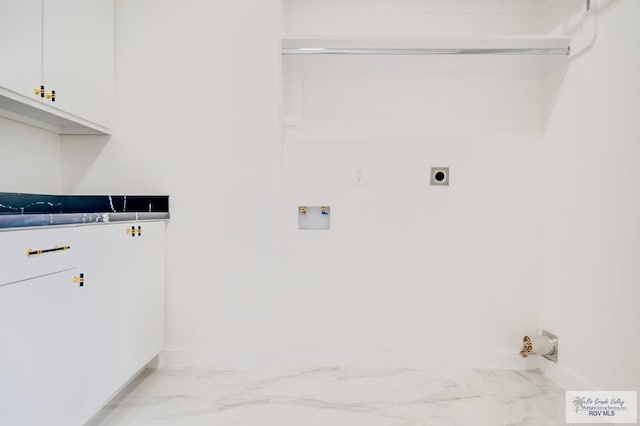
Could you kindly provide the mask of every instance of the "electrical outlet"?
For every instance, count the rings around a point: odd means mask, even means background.
[[[353,169],[353,175],[352,173],[353,180],[353,184],[356,185],[361,185],[365,184],[365,174],[364,170],[360,168],[355,168],[357,169]]]

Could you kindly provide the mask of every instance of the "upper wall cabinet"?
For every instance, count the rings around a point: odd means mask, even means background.
[[[25,97],[34,98],[34,89],[40,87],[42,78],[42,0],[0,0],[0,87],[12,90]]]
[[[113,0],[0,0],[0,61],[3,65],[0,71],[0,115],[62,134],[109,134],[113,119],[114,89],[114,32],[113,28],[114,10]]]
[[[61,110],[106,126],[111,125],[113,106],[113,37],[113,0],[44,0],[44,19],[43,80],[47,92],[51,93],[55,92],[55,102],[51,104]]]

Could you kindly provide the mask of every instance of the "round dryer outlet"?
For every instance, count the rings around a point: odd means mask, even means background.
[[[432,167],[430,175],[430,184],[433,186],[449,186],[450,176],[449,167]]]

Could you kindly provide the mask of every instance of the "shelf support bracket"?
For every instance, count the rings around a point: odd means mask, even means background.
[[[592,48],[595,44],[598,37],[598,0],[586,0],[586,10],[583,17],[582,30],[574,36],[571,46],[571,58],[575,59],[581,56]]]

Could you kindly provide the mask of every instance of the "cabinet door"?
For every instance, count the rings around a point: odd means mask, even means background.
[[[81,367],[82,375],[82,418],[86,421],[124,384],[162,349],[164,332],[164,223],[144,223],[140,224],[116,224],[82,227],[79,231],[78,270],[84,274],[85,281],[83,297]],[[141,235],[136,234],[140,226]]]
[[[136,370],[141,368],[162,350],[164,343],[164,323],[165,259],[165,222],[151,222],[140,224],[141,234],[131,239],[131,244],[128,245],[128,254],[130,265],[129,287],[128,292],[132,302],[131,310],[132,320],[129,326],[131,340],[131,347],[133,348],[131,369]]]
[[[45,101],[46,104],[82,118],[107,127],[111,125],[113,112],[114,24],[114,7],[113,0],[44,0],[43,23],[44,34],[43,57],[43,80],[47,91],[55,90],[55,102]]]
[[[115,305],[116,315],[113,324],[116,335],[115,372],[118,383],[122,385],[159,353],[163,347],[164,331],[164,222],[152,223],[120,224],[110,226],[112,234],[109,238],[114,238],[117,242],[113,247],[118,251],[109,256],[112,264],[109,283],[115,291]],[[137,235],[140,227],[141,234]]]
[[[0,0],[0,65],[0,86],[7,89],[33,99],[41,99],[34,94],[34,89],[39,88],[42,83],[42,8],[41,0]]]
[[[83,421],[87,421],[107,402],[110,397],[123,383],[123,374],[118,371],[118,359],[122,356],[120,340],[124,330],[116,326],[125,315],[119,309],[120,305],[128,302],[117,299],[123,295],[120,288],[124,286],[123,279],[126,275],[126,256],[123,252],[123,238],[118,232],[118,225],[80,226],[78,237],[78,272],[84,275],[83,299],[80,322],[82,341],[79,366],[82,379],[82,403],[79,407]]]
[[[80,394],[80,378],[77,366],[79,361],[78,346],[78,308],[82,290],[73,281],[74,271],[67,271],[0,287],[0,424],[17,426],[64,425],[80,424],[77,407]]]
[[[123,280],[124,285],[119,287],[119,311],[123,314],[116,324],[120,330],[120,347],[123,355],[120,359],[120,368],[127,378],[139,370],[162,350],[164,339],[164,302],[165,224],[160,222],[123,225],[119,234],[126,235],[122,253],[127,258],[123,263],[126,267],[126,276]]]

